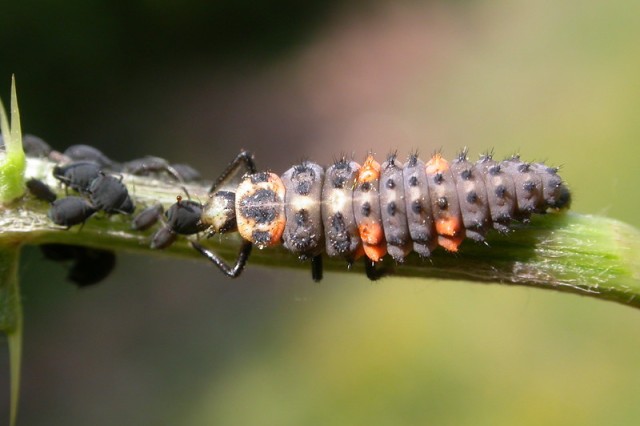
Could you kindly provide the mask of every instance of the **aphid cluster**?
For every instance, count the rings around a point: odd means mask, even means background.
[[[110,159],[96,148],[85,145],[76,145],[69,147],[63,154],[52,150],[49,145],[40,138],[27,134],[23,138],[23,147],[27,156],[34,157],[47,157],[59,163],[53,168],[53,175],[67,191],[71,190],[78,194],[58,199],[56,194],[47,184],[35,179],[30,179],[26,182],[27,188],[33,196],[51,204],[48,214],[49,218],[57,225],[69,227],[83,223],[100,210],[108,215],[119,214],[129,215],[135,211],[135,206],[126,186],[122,182],[122,177],[112,174],[123,172],[139,175],[160,175],[164,173],[180,182],[187,182],[200,177],[199,173],[189,166],[180,164],[172,165],[159,157],[147,157],[120,164]],[[115,252],[71,245],[55,244],[46,244],[39,247],[47,259],[70,264],[68,279],[80,286],[89,285],[104,279],[115,266]],[[157,219],[158,213],[155,205],[154,217],[144,222],[144,214],[133,220],[132,228],[141,230],[152,225]],[[4,144],[0,136],[0,147]]]
[[[503,161],[495,161],[490,154],[485,154],[476,162],[470,162],[465,149],[450,162],[437,153],[425,162],[412,153],[404,163],[391,154],[381,165],[370,154],[362,165],[343,157],[327,168],[308,161],[295,165],[281,175],[257,171],[251,155],[243,150],[211,186],[206,203],[180,197],[164,214],[163,224],[153,235],[150,247],[160,249],[170,246],[179,235],[203,234],[208,237],[221,233],[238,232],[243,240],[236,262],[231,265],[196,241],[191,241],[192,247],[206,257],[228,276],[235,277],[242,272],[254,245],[262,249],[280,244],[301,259],[311,261],[312,276],[315,281],[322,279],[322,255],[343,258],[350,264],[360,258],[364,259],[367,276],[374,281],[386,272],[376,266],[387,254],[400,264],[413,250],[422,257],[429,257],[438,246],[455,253],[465,237],[481,243],[490,229],[507,232],[512,221],[527,222],[531,214],[566,208],[570,205],[571,194],[555,169],[540,163],[528,163],[515,156]],[[80,194],[55,200],[34,182],[29,188],[53,205],[49,215],[56,224],[67,226],[81,223],[97,211],[130,214],[135,209],[122,180],[106,173],[122,171],[137,174],[165,174],[179,182],[200,178],[190,166],[170,164],[165,160],[150,156],[122,164],[115,163],[93,147],[79,145],[68,148],[61,156],[68,161],[55,167],[54,175],[61,183]],[[159,204],[146,208],[132,220],[132,230],[145,230],[155,225],[162,216],[163,206]],[[243,173],[241,183],[231,186],[233,179]]]

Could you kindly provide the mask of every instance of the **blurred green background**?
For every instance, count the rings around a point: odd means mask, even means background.
[[[190,163],[212,179],[241,147],[254,151],[259,165],[279,173],[303,157],[327,164],[342,151],[362,158],[369,149],[381,155],[396,149],[402,156],[417,148],[424,156],[441,147],[448,157],[464,145],[474,154],[493,147],[499,157],[518,151],[526,158],[559,165],[574,194],[576,212],[606,215],[640,227],[640,171],[640,2],[634,0],[502,1],[220,1],[3,1],[0,10],[0,96],[8,102],[11,73],[16,73],[24,130],[42,136],[59,149],[78,143],[94,144],[118,161],[150,154]],[[372,284],[356,274],[328,274],[321,285],[312,284],[307,273],[250,267],[240,279],[230,282],[205,262],[170,261],[165,258],[121,255],[118,268],[104,284],[80,292],[67,283],[62,266],[44,262],[36,249],[25,252],[22,270],[26,323],[22,397],[19,419],[20,425],[204,425],[539,425],[631,425],[640,423],[640,315],[630,308],[571,295],[494,285],[395,279]],[[5,348],[0,353],[0,423],[8,419],[8,355]]]

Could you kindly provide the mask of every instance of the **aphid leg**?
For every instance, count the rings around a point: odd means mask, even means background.
[[[252,243],[245,241],[243,242],[234,266],[230,266],[213,252],[203,247],[199,243],[191,241],[192,247],[208,259],[220,269],[223,273],[229,277],[234,278],[239,276],[243,270],[250,255],[252,248]]]
[[[311,258],[311,268],[312,278],[314,282],[319,282],[322,280],[323,276],[323,270],[322,255],[316,255]]]
[[[385,276],[387,272],[385,267],[376,268],[376,263],[365,256],[364,259],[366,275],[371,281],[375,281]]]
[[[227,167],[223,172],[216,180],[211,187],[209,193],[213,193],[217,188],[223,184],[233,175],[237,172],[238,168],[244,166],[250,174],[256,174],[256,167],[253,158],[252,154],[247,151],[242,150],[236,157]]]

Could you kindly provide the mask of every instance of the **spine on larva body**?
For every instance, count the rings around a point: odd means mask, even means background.
[[[413,154],[403,165],[392,155],[381,165],[369,155],[363,165],[342,158],[325,170],[315,163],[304,162],[289,169],[280,177],[272,173],[258,173],[246,177],[237,189],[235,204],[239,231],[242,237],[262,248],[283,242],[286,248],[304,260],[325,252],[331,257],[341,257],[351,262],[364,255],[376,263],[388,253],[396,262],[402,262],[412,250],[426,258],[439,246],[454,253],[466,237],[481,243],[490,228],[506,233],[512,220],[527,221],[533,213],[544,213],[548,210],[569,207],[570,193],[555,169],[540,163],[525,163],[516,156],[498,163],[489,155],[483,155],[477,163],[470,162],[464,150],[450,163],[437,153],[425,163]]]

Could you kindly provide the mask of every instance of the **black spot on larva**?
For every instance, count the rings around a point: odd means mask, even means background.
[[[331,219],[331,228],[329,231],[331,244],[334,249],[339,253],[347,253],[350,248],[350,240],[348,231],[345,222],[344,218],[342,214],[338,212]]]
[[[422,231],[417,231],[412,237],[415,242],[422,243],[428,243],[430,239],[430,235]]]
[[[557,174],[558,170],[558,168],[556,167],[547,167],[546,170],[546,172],[553,175]]]
[[[505,186],[503,185],[498,185],[495,189],[495,193],[498,198],[504,198],[506,194],[507,190]]]
[[[388,163],[387,168],[396,166],[395,165],[395,161],[397,156],[397,153],[395,152],[388,155],[387,160]]]
[[[361,212],[363,216],[367,217],[370,215],[371,211],[371,206],[369,202],[364,202],[361,207]]]
[[[550,178],[548,182],[549,185],[555,188],[559,188],[562,184],[562,180],[558,177],[553,177],[555,178]]]
[[[493,176],[500,174],[501,170],[500,165],[494,165],[490,167],[488,171],[490,175],[495,175]]]
[[[267,182],[269,178],[269,173],[265,172],[261,172],[259,173],[251,174],[250,179],[253,184],[264,183],[262,182]]]
[[[460,174],[460,175],[463,180],[469,180],[473,177],[472,176],[471,170],[468,169],[464,169]]]
[[[511,215],[507,213],[503,213],[498,217],[498,221],[501,222],[509,222],[512,218],[512,216]]]
[[[338,174],[335,174],[333,178],[332,183],[333,187],[339,189],[345,188],[344,187],[347,180],[345,176],[342,176]]]
[[[440,183],[441,185],[444,180],[444,177],[442,173],[439,172],[435,174],[433,178],[434,183],[439,185]]]
[[[335,168],[338,169],[343,170],[348,169],[349,163],[345,157],[342,157],[334,163]]]
[[[492,153],[486,152],[480,156],[479,161],[481,163],[492,161],[493,157]]]
[[[371,190],[372,186],[370,182],[364,182],[360,187],[360,188],[363,192],[367,192]]]
[[[387,180],[386,183],[387,188],[391,189],[395,188],[395,184],[394,180],[390,178],[390,179]]]
[[[478,194],[473,190],[472,190],[468,192],[466,196],[466,199],[468,203],[473,204],[477,202],[478,198]]]
[[[304,164],[299,164],[301,165],[294,166],[294,170],[291,177],[291,180],[297,182],[295,190],[297,194],[302,195],[308,195],[314,183],[316,178],[314,170],[310,167]]]
[[[530,164],[528,163],[523,163],[519,165],[518,164],[517,170],[521,173],[525,173],[529,171],[530,169]]]
[[[418,214],[420,214],[422,210],[422,205],[420,201],[421,200],[414,200],[411,204],[411,208],[413,213]]]
[[[387,236],[386,239],[388,245],[397,246],[401,246],[407,242],[403,239],[398,237],[399,236],[389,235],[391,236]]]
[[[419,182],[418,183],[418,178],[416,176],[412,176],[409,180],[409,184],[412,188],[413,187],[417,186]]]
[[[306,181],[299,182],[295,190],[297,194],[302,195],[308,195],[311,187],[313,183],[313,181],[305,180]]]
[[[437,199],[437,201],[438,207],[443,210],[448,208],[448,201],[446,197],[441,197]]]
[[[418,158],[417,154],[411,154],[409,157],[408,163],[408,167],[415,167],[417,163],[418,159]]]
[[[551,206],[557,208],[567,207],[570,205],[571,201],[571,194],[568,189],[569,188],[563,187],[562,186],[562,191],[555,204]]]
[[[390,216],[394,216],[397,210],[396,202],[392,201],[388,203],[387,208],[388,213]]]
[[[333,187],[337,189],[341,189],[345,188],[345,186],[353,184],[353,177],[352,173],[353,171],[346,159],[343,159],[335,163],[334,168],[331,173],[331,183]]]
[[[523,183],[523,189],[528,192],[532,192],[535,190],[536,186],[535,182],[531,181],[527,181]]]
[[[296,211],[295,218],[296,224],[299,226],[303,226],[307,224],[309,220],[309,214],[307,210],[306,209],[302,209],[297,212]]]
[[[270,243],[271,241],[271,234],[268,232],[255,230],[252,234],[252,239],[254,243],[260,246],[261,245],[265,245]]]
[[[276,193],[274,191],[267,189],[258,189],[256,192],[243,198],[240,202],[240,210],[242,215],[250,219],[255,220],[258,224],[270,223],[275,219],[278,213],[276,209],[277,197]]]

